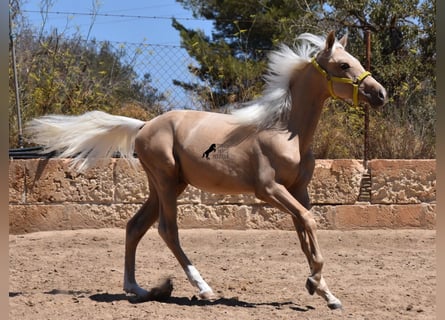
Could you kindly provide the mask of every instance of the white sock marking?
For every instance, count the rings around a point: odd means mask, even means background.
[[[212,292],[212,290],[209,285],[205,282],[196,268],[192,265],[188,265],[185,269],[185,272],[190,282],[193,286],[195,286],[200,289],[200,294],[206,292]]]

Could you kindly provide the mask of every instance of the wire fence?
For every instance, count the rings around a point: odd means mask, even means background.
[[[148,73],[151,80],[150,85],[153,86],[162,97],[159,102],[163,107],[164,110],[178,109],[196,109],[200,107],[199,103],[192,93],[179,86],[174,84],[174,80],[181,82],[193,84],[199,83],[199,79],[189,72],[188,67],[195,64],[194,60],[188,55],[187,51],[179,46],[169,45],[162,45],[142,43],[110,42],[93,42],[99,49],[105,43],[110,46],[112,50],[119,53],[122,63],[132,66],[140,80]]]
[[[159,103],[163,104],[164,110],[179,109],[195,109],[200,108],[200,103],[192,93],[179,86],[174,84],[174,80],[181,82],[193,84],[199,83],[199,79],[189,72],[188,66],[195,64],[194,60],[188,55],[187,51],[179,46],[167,45],[128,43],[110,43],[114,48],[125,48],[126,56],[122,58],[130,63],[132,58],[135,71],[141,76],[145,74],[149,74],[151,78],[151,85],[163,96],[163,100]]]
[[[196,84],[201,81],[189,71],[189,66],[196,64],[193,58],[189,56],[186,50],[179,46],[173,45],[163,45],[144,43],[117,42],[76,39],[69,39],[59,38],[55,40],[50,37],[46,39],[34,39],[32,46],[28,37],[20,37],[15,40],[17,60],[23,69],[30,68],[30,60],[28,55],[48,51],[54,52],[58,50],[62,53],[60,47],[62,42],[69,42],[68,46],[72,46],[72,53],[77,53],[80,62],[82,56],[87,57],[90,52],[95,52],[98,56],[105,46],[108,52],[113,54],[113,58],[120,60],[103,66],[109,69],[101,69],[101,73],[110,75],[108,79],[111,83],[112,74],[115,74],[115,81],[117,71],[113,70],[117,65],[124,66],[128,71],[136,73],[136,78],[131,80],[140,83],[144,81],[145,76],[149,75],[150,82],[149,86],[151,90],[155,90],[160,98],[158,102],[162,105],[164,110],[179,109],[196,109],[200,107],[192,92],[187,91],[180,86],[174,84],[174,81],[192,84]],[[19,91],[23,91],[23,83],[27,80],[21,79],[19,74]],[[37,44],[42,48],[30,49]],[[76,40],[78,44],[77,48],[73,47]],[[101,56],[95,58],[100,60]]]

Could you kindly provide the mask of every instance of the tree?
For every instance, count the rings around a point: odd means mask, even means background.
[[[371,129],[375,133],[371,140],[371,157],[397,158],[428,158],[435,157],[435,36],[435,0],[410,0],[399,3],[389,0],[363,0],[353,1],[333,0],[324,2],[312,0],[303,2],[290,0],[246,0],[241,2],[232,0],[225,1],[211,0],[176,0],[186,8],[191,10],[195,17],[214,20],[214,31],[211,37],[205,36],[202,31],[188,29],[173,19],[173,25],[180,33],[182,45],[196,61],[198,65],[189,66],[190,71],[203,80],[201,84],[176,83],[199,94],[204,108],[216,110],[227,103],[235,103],[249,100],[260,94],[263,85],[262,76],[265,70],[265,57],[280,41],[292,46],[296,35],[305,32],[325,34],[333,28],[340,35],[349,33],[348,50],[364,62],[364,39],[366,30],[371,31],[372,49],[371,72],[387,89],[391,98],[388,105],[382,110],[372,111]],[[318,157],[362,157],[363,113],[339,102],[330,102],[324,112],[315,139],[315,151]],[[347,148],[331,148],[335,146],[351,146]],[[319,141],[330,141],[326,145]]]

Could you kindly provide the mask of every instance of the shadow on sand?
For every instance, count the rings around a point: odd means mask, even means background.
[[[136,304],[152,301],[159,301],[168,304],[173,304],[181,306],[206,306],[219,305],[231,307],[254,308],[262,306],[268,306],[276,308],[281,308],[287,306],[295,311],[304,312],[315,309],[313,306],[299,306],[290,301],[286,302],[261,302],[257,303],[242,301],[235,297],[233,298],[221,298],[213,300],[202,300],[194,296],[192,298],[171,296],[164,299],[141,299],[134,296],[123,294],[118,294],[102,293],[92,295],[88,298],[97,302],[109,303],[115,301],[127,300],[131,303]]]
[[[129,303],[136,304],[153,301],[157,301],[168,304],[172,304],[182,306],[205,306],[220,305],[230,307],[253,308],[264,306],[272,307],[278,309],[285,307],[287,307],[295,311],[304,312],[315,309],[311,306],[299,306],[290,301],[282,302],[248,302],[240,300],[236,297],[228,298],[223,297],[211,300],[202,300],[194,296],[192,298],[184,297],[178,297],[172,296],[173,286],[171,279],[167,279],[159,286],[151,289],[146,297],[141,298],[136,296],[123,293],[101,293],[91,294],[91,291],[84,291],[64,290],[54,289],[44,293],[46,294],[57,295],[61,294],[66,295],[71,295],[77,298],[88,298],[99,303],[111,303],[117,301],[128,301]]]

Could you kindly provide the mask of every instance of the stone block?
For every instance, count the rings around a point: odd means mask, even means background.
[[[250,216],[252,212],[251,206],[243,205],[214,205],[215,213],[218,218],[220,224],[219,227],[223,229],[227,229],[244,230],[246,229],[246,223]]]
[[[125,205],[109,205],[65,204],[33,205],[17,205],[9,204],[9,233],[14,234],[19,234],[32,232],[56,230],[88,229],[95,228],[108,228],[112,227],[125,228],[127,220],[139,209],[140,205],[129,204]]]
[[[91,203],[112,203],[114,199],[113,164],[112,160],[103,160],[95,167],[83,173],[79,173],[70,167],[70,161],[67,159],[35,159],[31,160],[27,160],[25,165],[26,175],[26,199],[27,203],[63,203],[68,202]]]
[[[267,205],[257,205],[252,207],[251,213],[248,216],[246,223],[246,229],[268,229],[291,230],[295,230],[292,220],[291,215],[274,208]]]
[[[13,205],[9,204],[9,234],[18,234],[42,231],[56,230],[67,229],[65,224],[63,224],[63,213],[64,205],[58,205],[43,206],[33,205]]]
[[[391,228],[394,224],[394,218],[391,206],[367,205],[357,205],[343,206],[336,206],[335,217],[335,225],[337,229],[356,229],[361,228],[365,229],[374,228]]]
[[[114,195],[114,203],[144,203],[147,199],[149,194],[148,181],[146,174],[139,162],[135,162],[134,166],[125,159],[114,159],[114,186],[115,190]]]
[[[430,229],[435,227],[435,206],[423,204],[411,204],[407,205],[354,205],[336,206],[335,211],[334,224],[336,229],[362,229],[385,228],[391,228],[395,229],[402,228],[428,228]]]
[[[246,221],[250,214],[251,208],[244,205],[222,205],[186,204],[178,206],[178,225],[182,228],[215,228],[222,229],[246,229]]]
[[[189,185],[179,197],[178,196],[177,203],[180,204],[197,204],[201,203],[201,195],[202,191],[199,189]]]
[[[317,223],[317,228],[321,230],[330,230],[335,229],[335,222],[334,222],[336,206],[330,205],[316,205],[312,206],[311,211]]]
[[[218,216],[216,212],[216,208],[213,206],[209,206],[201,204],[184,204],[182,205],[178,205],[178,226],[181,228],[219,228],[221,224],[220,218]]]
[[[373,160],[369,162],[369,167],[371,171],[372,183],[371,202],[374,204],[400,204],[431,203],[436,201],[436,160]]]
[[[359,194],[361,177],[364,170],[361,161],[357,160],[343,159],[337,160],[317,160],[315,165],[314,174],[312,179],[308,186],[308,190],[312,205],[313,204],[352,204],[356,202]]]
[[[9,163],[9,203],[26,203],[25,182],[25,165],[26,161],[22,160],[11,160]]]
[[[259,200],[252,194],[217,194],[205,192],[202,192],[201,202],[204,204],[214,205],[227,204],[250,205],[263,203]]]
[[[407,205],[391,205],[393,210],[394,220],[394,228],[428,228],[430,229],[435,227],[435,223],[431,224],[434,220],[433,216],[433,212],[435,212],[435,205],[421,204],[411,204]]]
[[[424,221],[424,226],[422,227],[429,229],[435,229],[436,227],[436,204],[424,204],[423,203],[425,216]]]

